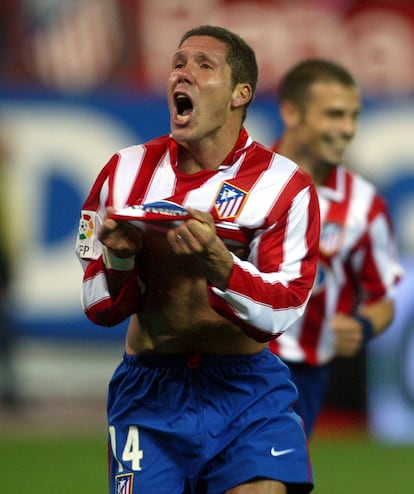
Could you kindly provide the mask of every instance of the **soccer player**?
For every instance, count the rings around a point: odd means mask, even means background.
[[[357,174],[347,169],[343,163],[344,153],[355,134],[361,107],[360,94],[355,80],[345,68],[330,60],[308,59],[291,68],[282,79],[279,88],[279,108],[284,127],[283,133],[273,146],[274,150],[293,160],[311,175],[317,188],[320,205],[321,219],[320,257],[317,277],[310,301],[303,317],[288,328],[282,337],[270,343],[270,349],[288,363],[299,392],[299,399],[295,408],[303,418],[308,436],[312,433],[317,418],[323,406],[328,382],[329,364],[335,356],[354,357],[372,338],[385,330],[393,320],[394,310],[393,293],[402,272],[397,260],[395,243],[386,204],[373,185]]]
[[[84,268],[83,304],[86,315],[97,324],[110,326],[130,317],[123,359],[110,381],[108,403],[110,454],[110,492],[165,494],[169,493],[258,494],[306,493],[312,489],[312,476],[302,422],[291,406],[298,394],[288,375],[288,367],[268,350],[268,343],[302,315],[314,282],[317,267],[320,217],[316,190],[309,176],[293,162],[275,154],[250,138],[243,125],[247,109],[253,98],[257,81],[257,66],[254,52],[239,36],[221,27],[200,26],[184,34],[173,57],[168,85],[171,134],[117,152],[103,168],[83,206],[77,251]],[[164,232],[165,224],[124,222],[118,215],[131,205],[150,215],[175,218]]]

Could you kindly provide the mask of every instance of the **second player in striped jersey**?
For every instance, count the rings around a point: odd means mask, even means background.
[[[347,169],[343,163],[344,154],[356,131],[361,104],[359,90],[351,74],[343,67],[329,60],[310,59],[297,64],[283,78],[279,90],[280,112],[285,127],[282,136],[273,146],[274,150],[294,160],[311,175],[317,187],[321,214],[320,258],[317,277],[311,299],[303,317],[292,325],[280,339],[271,342],[271,349],[289,365],[300,396],[296,408],[304,419],[307,432],[310,435],[323,404],[328,382],[329,364],[335,356],[352,357],[374,336],[385,330],[393,320],[395,287],[402,273],[397,257],[395,241],[386,203],[372,184],[356,173]]]

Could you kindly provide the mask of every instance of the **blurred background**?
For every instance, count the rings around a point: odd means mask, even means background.
[[[99,170],[116,150],[170,131],[165,92],[171,57],[181,35],[189,28],[205,23],[222,25],[242,35],[256,50],[260,70],[258,94],[245,124],[254,138],[270,145],[281,130],[276,99],[278,81],[283,71],[307,55],[334,58],[352,70],[362,89],[364,102],[359,131],[347,157],[349,165],[375,183],[388,201],[406,275],[398,290],[396,319],[389,331],[371,343],[367,352],[349,361],[335,361],[326,408],[317,427],[315,445],[317,462],[324,463],[317,444],[326,445],[331,460],[330,439],[337,441],[338,432],[357,435],[367,443],[386,445],[388,457],[398,447],[414,451],[414,139],[414,3],[410,0],[355,1],[339,0],[253,0],[2,0],[0,7],[0,248],[1,273],[0,342],[0,445],[14,443],[16,435],[51,437],[58,432],[105,435],[105,400],[107,383],[122,354],[125,325],[109,329],[92,326],[80,309],[81,270],[74,253],[80,207]],[[68,488],[60,492],[102,492],[93,483],[90,491],[84,485],[75,491]],[[8,464],[3,461],[0,468],[10,473],[13,454]],[[6,492],[20,492],[16,484]],[[45,477],[40,483],[45,491]],[[23,449],[17,448],[16,459]]]

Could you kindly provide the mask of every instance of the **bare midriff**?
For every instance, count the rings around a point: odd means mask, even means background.
[[[237,326],[211,308],[208,299],[207,283],[199,262],[192,256],[179,256],[174,255],[165,240],[157,236],[147,237],[139,261],[141,278],[145,287],[140,304],[139,313],[131,318],[126,337],[126,352],[131,354],[152,353],[186,353],[193,348],[203,353],[223,355],[232,354],[250,354],[260,352],[267,344],[260,343],[248,336]]]

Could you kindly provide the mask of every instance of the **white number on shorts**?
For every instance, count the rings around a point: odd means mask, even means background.
[[[122,461],[127,462],[131,462],[131,470],[137,471],[141,469],[140,461],[143,457],[143,451],[139,449],[139,432],[137,426],[129,426],[128,434],[122,454]],[[109,426],[109,431],[111,447],[112,453],[118,464],[118,472],[121,473],[124,471],[121,461],[120,462],[117,456],[116,449],[117,440],[116,442],[116,431],[114,426]]]

